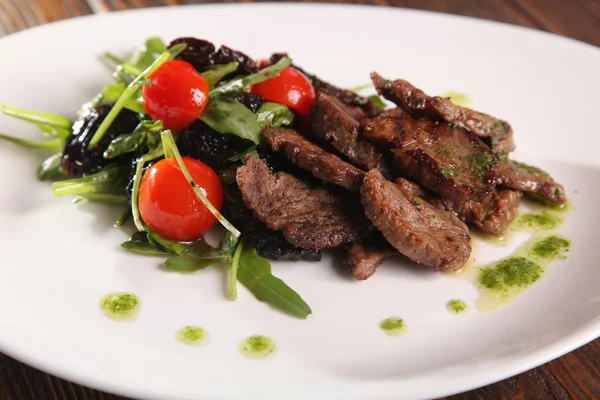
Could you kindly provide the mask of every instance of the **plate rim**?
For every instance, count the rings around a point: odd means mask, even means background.
[[[129,14],[133,15],[165,12],[178,13],[183,8],[194,8],[211,9],[252,7],[257,8],[326,8],[334,9],[349,8],[366,9],[424,16],[445,19],[464,20],[481,25],[493,25],[500,29],[506,29],[561,42],[570,46],[576,46],[583,50],[600,54],[600,47],[583,41],[536,29],[499,21],[427,10],[420,10],[370,4],[302,3],[280,2],[282,3],[239,3],[193,4],[174,6],[164,6],[122,10],[84,15],[43,24],[15,32],[0,38],[0,49],[5,43],[31,35],[42,35],[45,30],[51,30],[59,26],[77,23],[81,20],[95,19],[97,20],[110,19],[117,15]],[[528,354],[526,362],[522,362],[519,368],[504,366],[505,371],[499,372],[501,368],[496,369],[497,373],[486,379],[480,379],[469,385],[463,385],[461,389],[450,392],[430,390],[427,394],[436,397],[464,392],[492,384],[535,368],[570,352],[600,337],[600,318],[596,318],[569,334]],[[0,352],[18,361],[51,375],[97,390],[129,397],[159,398],[148,389],[116,383],[108,377],[91,376],[74,368],[64,368],[61,363],[42,360],[19,346],[7,344],[0,331]],[[223,399],[232,399],[235,397],[219,396]],[[397,381],[389,385],[398,385]],[[263,398],[270,398],[267,393]]]

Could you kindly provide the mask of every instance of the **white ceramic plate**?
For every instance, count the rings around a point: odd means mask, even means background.
[[[368,73],[374,69],[386,76],[406,78],[433,94],[456,90],[469,94],[475,107],[510,121],[516,133],[519,158],[547,168],[566,186],[576,208],[560,231],[575,243],[567,261],[556,262],[540,282],[499,312],[481,313],[472,308],[478,293],[471,283],[414,267],[401,260],[386,263],[368,282],[354,282],[338,261],[326,256],[320,264],[274,263],[274,272],[302,294],[315,313],[309,321],[293,319],[255,300],[243,287],[236,303],[224,298],[225,272],[214,268],[189,277],[161,270],[158,259],[127,254],[118,247],[127,235],[111,225],[121,210],[90,204],[70,205],[68,199],[54,199],[47,184],[36,182],[35,169],[40,158],[5,144],[0,145],[1,190],[0,195],[0,350],[38,368],[88,386],[133,397],[181,399],[378,399],[427,398],[463,391],[513,375],[543,363],[588,342],[600,334],[600,302],[597,234],[600,169],[598,129],[600,51],[596,48],[548,34],[500,24],[427,13],[384,8],[313,5],[230,5],[153,9],[82,18],[36,28],[0,40],[0,103],[73,116],[76,109],[98,91],[111,77],[97,57],[106,49],[123,54],[153,34],[169,40],[186,34],[222,43],[261,58],[275,51],[288,51],[299,64],[338,85],[352,86],[368,82]],[[105,293],[122,290],[136,293],[143,302],[136,322],[122,323],[105,318],[96,304]],[[268,360],[250,360],[239,355],[236,347],[242,339],[256,333],[274,337],[280,350]],[[193,323],[211,331],[208,345],[189,348],[174,340],[175,330]],[[390,339],[378,327],[381,320],[393,315],[402,316],[410,328],[407,336]],[[506,248],[477,246],[474,253],[481,263],[507,254],[524,238],[518,237]],[[34,130],[7,117],[0,118],[0,131],[32,137]],[[465,299],[473,310],[460,318],[449,314],[444,306],[451,297]]]

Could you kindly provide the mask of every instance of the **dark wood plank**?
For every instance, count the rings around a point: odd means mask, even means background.
[[[93,13],[86,0],[38,0],[34,1],[24,0],[0,0],[0,36],[16,32],[23,29],[45,23]]]
[[[335,3],[355,3],[429,10],[505,22],[548,31],[588,42],[600,46],[600,1],[592,0],[426,0],[336,0]],[[489,386],[447,398],[454,400],[521,399],[600,399],[600,338],[582,348],[530,371]],[[0,400],[24,399],[125,400],[125,398],[96,391],[54,377],[20,363],[0,353]],[[91,7],[83,0],[0,0],[0,36],[43,23],[91,13]],[[167,5],[210,3],[214,0],[100,0],[107,9],[116,10]]]

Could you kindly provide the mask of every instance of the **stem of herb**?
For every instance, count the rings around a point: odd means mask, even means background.
[[[5,114],[13,117],[32,122],[45,124],[70,130],[72,126],[72,121],[59,115],[26,110],[6,105],[1,105],[1,111]]]
[[[171,54],[167,51],[159,56],[143,73],[139,75],[128,85],[101,124],[90,141],[88,148],[91,149],[96,146],[124,106],[126,102],[136,94],[138,90],[143,84],[144,80],[170,58]]]
[[[240,240],[237,246],[231,263],[230,272],[230,279],[229,296],[230,300],[235,301],[237,298],[237,273],[239,262],[243,248],[243,241]]]
[[[131,206],[132,206],[131,211],[134,223],[137,229],[141,232],[145,231],[145,228],[140,216],[138,204],[139,191],[143,169],[146,159],[144,155],[137,160],[135,173],[134,178],[132,191]]]
[[[8,135],[0,134],[0,139],[19,145],[23,147],[47,150],[54,152],[59,152],[63,150],[64,144],[63,140],[59,138],[53,139],[46,141],[29,140],[13,137]]]
[[[104,55],[105,58],[118,65],[122,64],[126,61],[122,60],[115,55],[109,52],[105,52]]]
[[[241,233],[213,206],[200,189],[197,183],[193,179],[186,166],[178,150],[170,130],[166,130],[161,133],[161,137],[165,154],[173,154],[183,174],[198,198],[224,227],[229,231],[238,239]]]
[[[122,227],[128,221],[131,216],[131,209],[128,209],[124,211],[124,212],[115,223],[114,226],[118,228]]]

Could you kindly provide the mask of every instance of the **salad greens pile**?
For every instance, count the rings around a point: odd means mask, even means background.
[[[230,264],[230,278],[229,299],[237,299],[236,281],[241,282],[259,300],[296,317],[307,318],[313,312],[303,299],[283,281],[272,275],[270,262],[258,255],[249,237],[241,232],[210,203],[192,177],[183,161],[176,144],[179,132],[165,129],[161,121],[151,119],[145,110],[142,95],[143,86],[150,84],[148,77],[165,62],[174,58],[186,48],[184,43],[168,48],[160,38],[150,38],[124,60],[110,53],[104,53],[105,61],[112,65],[114,81],[106,86],[97,96],[79,110],[79,118],[97,106],[108,104],[113,106],[92,137],[88,149],[97,146],[120,112],[126,109],[138,114],[141,122],[132,132],[115,137],[103,152],[104,159],[114,159],[119,156],[136,154],[131,199],[126,195],[125,189],[130,180],[131,165],[112,162],[98,172],[83,177],[68,179],[62,167],[63,150],[73,131],[75,122],[62,116],[5,106],[0,109],[5,114],[28,122],[39,128],[46,140],[27,140],[0,133],[0,139],[28,148],[45,150],[55,153],[42,162],[36,174],[41,181],[52,181],[52,191],[58,197],[67,195],[74,196],[74,203],[82,200],[128,205],[127,210],[115,225],[121,227],[131,218],[137,230],[130,239],[121,245],[123,249],[145,255],[166,257],[164,264],[167,270],[182,273],[192,273],[211,266]],[[162,237],[148,228],[141,219],[138,207],[139,188],[145,165],[162,157],[175,159],[190,186],[198,198],[227,230],[219,246],[214,249],[202,239],[193,242],[176,242]],[[210,90],[208,103],[199,119],[219,133],[237,136],[248,141],[248,148],[232,157],[233,161],[243,161],[246,154],[254,154],[261,141],[261,132],[266,127],[292,124],[294,114],[283,104],[266,102],[255,113],[241,103],[225,95],[248,90],[248,86],[274,77],[291,64],[291,60],[285,56],[278,62],[251,75],[224,80],[238,69],[238,62],[216,65],[202,74],[209,84]],[[140,151],[146,152],[138,157]]]

